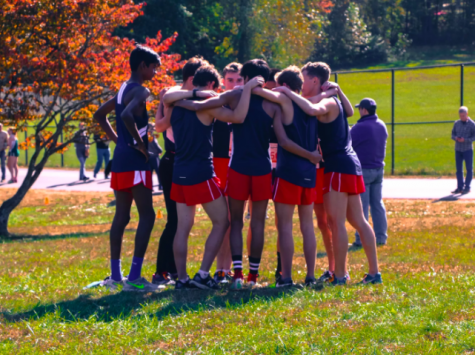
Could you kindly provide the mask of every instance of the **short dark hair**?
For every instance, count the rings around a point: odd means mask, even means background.
[[[200,56],[196,56],[194,57],[189,59],[183,68],[183,80],[184,82],[195,75],[196,71],[202,66],[207,65],[209,65],[209,62],[204,59]]]
[[[151,64],[157,64],[161,65],[161,61],[160,57],[156,52],[149,48],[141,45],[137,45],[135,49],[131,52],[129,60],[130,67],[133,72],[137,71],[141,63],[144,62],[147,67]]]
[[[376,113],[376,109],[377,111],[376,107],[372,108],[367,108],[368,114],[371,115],[375,115]]]
[[[228,73],[240,73],[240,72],[242,68],[242,64],[235,62],[228,64],[223,70],[223,76],[224,78],[227,74]]]
[[[271,68],[273,69],[270,69],[270,72],[269,77],[267,81],[274,82],[276,82],[275,75],[276,77],[276,74],[280,72],[280,69],[275,68]]]
[[[331,70],[328,64],[327,64],[323,62],[308,62],[301,70],[302,72],[306,72],[310,77],[317,77],[319,80],[321,85],[322,85],[329,80],[331,74]]]
[[[251,79],[258,76],[262,76],[267,83],[270,73],[270,69],[266,61],[259,59],[254,59],[249,61],[244,64],[241,70],[241,77]]]
[[[303,82],[303,77],[300,69],[296,66],[289,66],[289,67],[280,72],[276,75],[276,79],[277,83],[281,86],[284,84],[288,85],[292,91],[296,91],[300,92],[302,88]]]
[[[216,69],[211,65],[206,65],[199,68],[194,75],[193,80],[193,85],[197,87],[201,87],[205,86],[210,82],[214,82],[213,88],[216,89],[219,87],[221,79],[220,75]]]

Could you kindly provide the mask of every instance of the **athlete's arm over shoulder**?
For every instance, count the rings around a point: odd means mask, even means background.
[[[326,105],[322,103],[314,104],[301,96],[285,87],[278,87],[272,90],[275,91],[280,92],[285,94],[301,108],[307,115],[314,116],[320,116],[325,114],[329,111]]]
[[[321,156],[318,150],[316,150],[313,152],[308,151],[289,139],[284,129],[282,121],[282,111],[279,106],[275,112],[274,117],[274,121],[273,126],[278,140],[278,144],[284,149],[294,154],[302,157],[309,160],[314,164],[318,164],[321,160]]]
[[[229,91],[231,92],[226,92],[215,97],[210,98],[206,100],[202,101],[181,100],[175,103],[175,106],[181,107],[191,111],[196,111],[207,110],[216,108],[224,106],[229,104],[231,98],[238,93],[235,91]]]
[[[259,85],[263,85],[265,80],[261,77],[256,77],[247,82],[240,96],[240,100],[236,107],[232,110],[225,107],[221,107],[209,110],[208,111],[213,117],[221,121],[232,123],[241,124],[243,123],[249,111],[250,99],[252,89]]]
[[[117,143],[117,135],[110,124],[109,120],[107,118],[108,114],[115,110],[116,97],[115,97],[102,104],[100,107],[94,114],[94,118],[100,125],[106,134],[109,139]]]
[[[211,90],[200,90],[196,89],[192,90],[184,90],[172,88],[163,96],[163,101],[165,105],[170,105],[177,101],[191,98],[195,97],[204,98],[208,98],[218,96],[215,92]]]

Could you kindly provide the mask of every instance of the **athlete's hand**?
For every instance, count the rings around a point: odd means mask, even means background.
[[[218,96],[218,95],[215,91],[209,90],[205,90],[201,91],[196,91],[196,96],[200,98],[205,98],[205,99]]]
[[[137,145],[136,146],[132,145],[129,144],[129,146],[140,152],[145,156],[146,161],[147,163],[149,159],[149,155],[148,151],[143,143],[143,141],[140,145],[140,143]]]
[[[255,88],[259,86],[263,86],[265,83],[265,81],[263,77],[261,76],[257,76],[250,80],[246,83],[246,86],[251,87],[251,89]]]
[[[340,88],[338,84],[334,82],[328,81],[321,86],[322,91],[327,91],[332,89],[336,89],[338,91]]]
[[[320,153],[319,149],[316,150],[312,152],[309,160],[314,164],[317,165],[322,159],[322,155]]]
[[[282,86],[278,86],[280,87],[277,87],[271,90],[274,91],[279,92],[287,95],[288,96],[291,92],[289,88]]]
[[[170,89],[168,86],[167,88],[163,88],[160,93],[159,95],[160,101],[162,101],[164,96]]]
[[[466,140],[462,137],[460,137],[459,140],[460,143],[462,143]]]

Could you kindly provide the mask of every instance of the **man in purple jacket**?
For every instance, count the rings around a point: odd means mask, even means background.
[[[359,109],[361,117],[351,130],[352,144],[355,151],[361,163],[366,190],[366,192],[360,195],[362,200],[363,210],[366,219],[369,220],[369,206],[371,209],[371,213],[376,239],[378,245],[385,245],[387,242],[387,219],[385,207],[382,198],[382,187],[384,172],[384,162],[386,151],[386,144],[388,135],[385,123],[376,116],[376,110],[377,106],[375,100],[369,98],[365,98],[355,107]],[[353,246],[359,247],[362,246],[360,237],[357,232]]]

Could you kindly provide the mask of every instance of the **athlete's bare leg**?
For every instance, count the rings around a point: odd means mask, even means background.
[[[328,270],[334,273],[335,269],[335,262],[333,246],[332,235],[331,228],[328,221],[328,217],[323,204],[315,204],[314,207],[315,214],[317,218],[318,227],[321,232],[324,245],[327,254],[328,262]]]
[[[242,255],[243,251],[243,235],[242,235],[244,223],[243,222],[244,207],[245,201],[242,201],[231,198],[229,198],[229,204],[231,219],[230,243],[232,255]]]
[[[250,254],[251,248],[252,234],[251,223],[249,223],[248,231],[247,236],[246,243],[247,241],[247,252],[249,256]],[[248,205],[249,214],[252,216],[252,202],[249,198]]]
[[[278,219],[277,230],[278,228],[278,245],[282,248],[280,253],[281,257],[282,271],[282,278],[286,279],[287,278],[291,277],[292,267],[292,263],[294,252],[294,243],[292,231],[293,227],[293,216],[295,205],[286,204],[280,203],[275,203],[276,215]]]
[[[187,278],[186,264],[187,258],[188,242],[188,238],[191,230],[193,226],[196,208],[195,206],[188,206],[183,203],[177,203],[177,207],[178,221],[177,231],[174,239],[173,248],[174,256],[179,280],[183,280]]]
[[[133,197],[131,193],[123,191],[115,191],[116,199],[116,210],[114,218],[111,226],[110,235],[110,244],[111,260],[119,260],[121,255],[121,249],[124,231],[128,224],[130,220],[130,214],[131,206],[133,201]]]
[[[343,278],[347,273],[348,236],[345,224],[347,216],[348,198],[348,194],[339,192],[332,190],[324,195],[324,204],[328,217],[332,231],[333,248],[335,256],[335,276],[338,278]]]
[[[221,197],[211,202],[202,205],[205,211],[208,215],[213,225],[211,232],[208,237],[206,243],[202,262],[200,270],[207,272],[209,271],[222,245],[225,234],[229,227],[228,210],[226,200],[224,196]]]
[[[369,263],[369,275],[376,275],[379,271],[376,242],[374,231],[364,217],[360,196],[358,195],[350,195],[348,199],[347,218],[349,222],[358,232],[361,238],[361,241]]]
[[[303,240],[303,246],[304,254],[307,266],[307,277],[311,278],[315,278],[315,270],[316,258],[317,246],[314,227],[313,220],[313,204],[311,205],[304,205],[298,206],[298,210],[300,223],[300,229],[302,234]]]
[[[268,200],[264,200],[260,201],[252,201],[251,224],[252,238],[250,247],[250,251],[249,256],[255,258],[261,258],[262,253],[264,244],[264,234],[266,215]]]
[[[217,270],[231,270],[232,258],[230,243],[230,233],[231,227],[229,226],[224,237],[223,242],[217,256]],[[228,209],[228,221],[231,221],[230,212]],[[228,205],[228,198],[226,198],[227,203]]]

